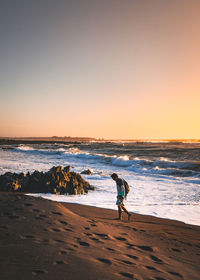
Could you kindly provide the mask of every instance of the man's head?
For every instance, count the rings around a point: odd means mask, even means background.
[[[115,173],[114,172],[111,176],[112,179],[116,181],[118,179],[118,175]]]

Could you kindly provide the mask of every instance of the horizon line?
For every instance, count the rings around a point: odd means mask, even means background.
[[[10,139],[12,140],[19,139],[17,140],[28,139],[58,139],[56,140],[61,139],[88,139],[102,141],[153,141],[151,140],[156,141],[200,141],[200,139],[198,138],[108,138],[100,137],[82,136],[22,136],[18,137],[14,136],[0,136],[1,141],[2,140],[4,139],[6,140]]]

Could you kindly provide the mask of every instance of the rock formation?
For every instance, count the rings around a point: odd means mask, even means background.
[[[8,172],[0,176],[0,191],[11,191],[15,192],[36,193],[43,193],[64,194],[83,194],[88,192],[88,190],[95,190],[87,181],[82,178],[80,174],[74,172],[70,172],[70,165],[63,168],[60,166],[54,166],[47,172],[43,172],[35,171],[31,174],[28,172],[27,174],[21,173],[20,174]]]
[[[81,174],[90,175],[92,174],[91,170],[89,169],[82,171]]]

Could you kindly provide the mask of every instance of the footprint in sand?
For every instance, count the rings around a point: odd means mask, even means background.
[[[167,280],[165,278],[159,277],[155,277],[156,280]]]
[[[124,260],[121,261],[124,263],[130,265],[136,265],[136,264],[130,261]]]
[[[157,257],[153,255],[150,255],[150,258],[155,262],[161,264],[163,263],[163,261]]]
[[[62,250],[61,252],[60,250],[60,254],[63,255],[67,254],[67,251]]]
[[[136,264],[130,261],[126,260],[118,259],[116,258],[114,259],[122,263],[129,265],[136,265]]]
[[[115,252],[116,250],[112,248],[107,247],[106,249],[110,251]]]
[[[137,246],[136,245],[128,242],[125,244],[131,247]]]
[[[89,243],[82,241],[77,242],[82,246],[87,247],[91,246],[90,245]]]
[[[102,239],[107,240],[113,239],[110,237],[112,236],[107,235],[109,234],[99,233],[95,233],[97,232],[93,233]]]
[[[115,240],[116,239],[120,241],[127,241],[127,239],[123,237],[119,237],[121,236],[117,237],[119,236],[115,236]]]
[[[97,241],[98,243],[99,239],[94,237],[90,237],[91,240],[96,241]]]
[[[66,251],[74,251],[74,249],[67,247],[66,246],[65,250],[61,250],[59,253],[59,254],[64,255],[68,254],[69,252]]]
[[[125,272],[120,272],[119,274],[125,277],[132,279],[134,279],[134,278],[133,274],[132,274]]]
[[[126,254],[126,257],[127,255],[130,259],[131,258],[135,260],[138,260],[138,257],[130,254]]]
[[[51,213],[57,215],[62,216],[62,213],[56,211],[52,211]]]
[[[177,252],[181,252],[182,251],[176,248],[172,248],[173,251]]]
[[[51,229],[55,232],[60,232],[60,230],[56,228]]]
[[[176,272],[170,271],[167,272],[170,273],[172,275],[177,276],[181,278],[183,278],[182,275]]]
[[[48,216],[44,214],[43,214],[38,215],[42,218],[48,218]]]
[[[61,224],[65,225],[69,224],[68,223],[62,220],[58,220]]]
[[[113,262],[108,259],[102,258],[97,258],[97,260],[103,263],[111,265],[112,263]]]
[[[54,264],[57,265],[61,265],[66,263],[63,261],[57,260],[59,261],[55,261]]]
[[[27,239],[35,239],[35,236],[33,235],[24,235],[23,237]]]
[[[73,232],[73,230],[69,228],[64,228],[64,230],[69,232]]]
[[[153,251],[152,247],[148,246],[136,246],[142,250],[146,251],[153,252]]]
[[[160,271],[155,268],[151,266],[145,266],[146,268],[150,270],[159,272]]]
[[[85,227],[85,230],[90,230],[90,228],[89,227]]]
[[[136,248],[136,245],[132,244],[130,244],[126,243],[127,247],[126,245],[126,248],[136,251],[140,252],[140,250]]]
[[[90,223],[94,223],[98,222],[94,219],[91,219],[87,221]]]
[[[57,239],[53,241],[56,241],[54,242],[60,243],[64,243],[64,241],[59,239]]]
[[[92,234],[90,233],[83,233],[87,236],[92,236]]]
[[[91,237],[89,238],[97,243],[99,243],[103,244],[103,242],[97,238],[93,237]]]
[[[47,273],[49,273],[45,270],[34,270],[33,269],[32,274],[36,276]]]

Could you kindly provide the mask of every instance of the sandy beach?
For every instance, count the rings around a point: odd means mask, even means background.
[[[122,221],[116,220],[117,212],[113,210],[109,210],[75,204],[60,203],[15,193],[0,193],[0,268],[2,280],[45,279],[135,279],[161,280],[178,279],[198,280],[200,273],[200,244],[199,240],[200,232],[200,227],[186,224],[176,221],[135,214],[132,215],[132,219],[129,223],[125,214]]]

